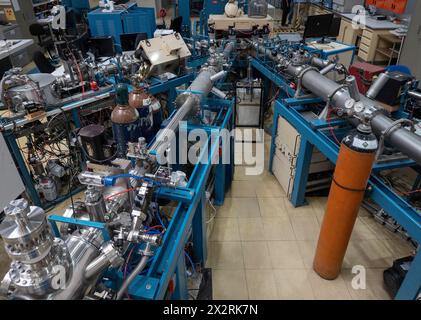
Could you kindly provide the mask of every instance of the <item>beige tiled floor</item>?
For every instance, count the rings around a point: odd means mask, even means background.
[[[383,287],[382,273],[384,269],[390,266],[393,260],[409,254],[413,250],[407,242],[378,224],[366,211],[361,209],[345,258],[341,275],[333,281],[323,280],[311,269],[320,227],[323,217],[326,198],[308,198],[309,206],[294,208],[290,203],[275,178],[266,171],[258,176],[246,176],[244,167],[237,165],[233,184],[224,204],[219,209],[209,244],[209,253],[207,265],[213,269],[213,280],[214,299],[391,299]],[[366,267],[366,290],[353,290],[351,281],[355,275],[351,272],[354,265],[362,265]],[[269,144],[266,135],[265,152],[267,157]]]

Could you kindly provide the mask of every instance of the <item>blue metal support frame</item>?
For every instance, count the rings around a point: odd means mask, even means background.
[[[374,201],[396,220],[418,243],[421,243],[421,215],[414,209],[401,197],[397,195],[373,173],[369,181],[370,189],[369,196]],[[339,151],[339,147],[323,132],[314,128],[314,125],[302,116],[296,107],[287,103],[297,99],[286,99],[281,102],[277,101],[275,107],[274,120],[280,115],[293,125],[301,135],[306,144],[311,144],[315,146],[332,162],[336,163]],[[306,181],[311,160],[309,156],[309,147],[301,145],[297,161],[297,169],[293,192],[292,202],[294,206],[305,205],[304,199],[306,184],[302,181]],[[421,251],[417,253],[409,272],[396,297],[398,299],[413,299],[421,289],[421,283],[420,279],[421,269]],[[394,168],[414,165],[413,161],[394,161],[389,163],[377,164],[373,167],[373,172]]]
[[[299,156],[297,159],[296,168],[296,173],[294,181],[293,189],[291,197],[291,201],[294,206],[296,206],[299,204],[306,204],[305,195],[305,188],[299,188],[303,185],[307,185],[308,177],[310,169],[310,165],[313,153],[313,144],[309,143],[307,139],[303,138],[300,143]]]
[[[205,265],[207,254],[207,242],[205,209],[206,199],[206,187],[213,167],[216,171],[232,173],[225,180],[221,190],[227,190],[233,174],[233,164],[215,165],[212,161],[219,152],[222,139],[221,129],[231,129],[234,122],[233,115],[233,101],[226,101],[218,99],[207,99],[207,108],[215,111],[220,115],[218,123],[212,126],[187,126],[187,131],[200,127],[208,132],[209,136],[207,142],[208,150],[203,150],[185,188],[160,188],[156,194],[158,198],[173,200],[179,202],[164,235],[162,245],[156,250],[146,275],[138,275],[130,285],[128,289],[128,293],[132,299],[162,299],[168,297],[175,299],[188,299],[186,267],[184,251],[185,245],[190,238],[193,244],[193,260],[195,264]],[[102,230],[105,240],[110,239],[106,224],[52,215],[48,218],[55,236],[61,236],[56,223],[67,223],[87,227],[92,227]],[[116,290],[121,284],[123,280],[123,272],[116,270],[106,270],[104,284]],[[168,291],[170,281],[175,281],[174,293]],[[230,145],[230,159],[233,159],[233,145]]]
[[[71,195],[73,195],[83,190],[83,187],[78,187],[70,193],[59,197],[53,201],[43,203],[36,189],[32,178],[19,147],[17,141],[16,129],[12,130],[6,130],[2,132],[13,158],[19,170],[28,195],[34,204],[34,205],[42,207],[45,209],[49,208],[65,200]],[[190,73],[165,81],[153,78],[151,84],[148,88],[148,92],[153,95],[164,92],[168,92],[168,101],[174,101],[176,96],[176,87],[186,83],[188,83],[194,79],[194,73]],[[69,111],[76,128],[81,128],[81,123],[79,114],[79,110],[83,110],[84,106],[74,108]],[[101,91],[99,95],[110,94],[114,94],[115,90],[113,88],[105,92]],[[75,104],[75,101],[61,107],[62,110]],[[168,107],[170,111],[174,109],[171,103]],[[111,83],[115,83],[114,79],[110,78],[109,80]],[[129,86],[129,91],[132,91],[132,86]]]
[[[301,142],[297,160],[295,179],[291,199],[292,204],[297,207],[305,204],[305,192],[311,160],[312,150],[314,146],[332,162],[336,163],[339,151],[339,147],[325,128],[347,125],[343,120],[327,122],[322,120],[308,120],[300,113],[306,110],[308,106],[318,104],[322,102],[321,98],[300,99],[290,98],[276,100],[273,118],[272,137],[269,165],[269,169],[272,173],[272,165],[275,152],[275,140],[278,124],[278,117],[281,116],[289,122],[301,135]],[[381,171],[389,169],[411,167],[417,164],[411,160],[398,160],[389,162],[374,164],[373,173],[369,181],[370,191],[366,194],[396,220],[417,242],[421,244],[421,215],[405,200],[396,194],[375,175]],[[396,299],[414,299],[421,291],[421,250],[419,250],[413,261],[405,279],[398,292]],[[278,75],[272,67],[271,62],[257,58],[252,61],[253,67],[282,90],[289,96],[294,96],[295,91],[282,76]],[[336,130],[338,136],[345,129]]]

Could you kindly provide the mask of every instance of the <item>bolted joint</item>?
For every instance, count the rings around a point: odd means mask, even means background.
[[[113,268],[116,268],[123,264],[124,260],[121,256],[119,252],[114,246],[112,242],[108,242],[101,247],[101,251],[108,260]]]

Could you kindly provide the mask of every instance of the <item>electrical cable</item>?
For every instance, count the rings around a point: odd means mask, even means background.
[[[193,274],[196,274],[196,269],[192,260],[188,253],[184,250],[184,253],[188,260],[191,265]]]
[[[327,122],[329,127],[330,132],[332,136],[338,145],[340,145],[341,144],[337,137],[336,136],[335,131],[334,133],[334,129],[331,125],[331,117],[330,117],[332,109],[330,108],[328,108],[327,118]]]
[[[130,188],[123,190],[116,193],[110,195],[105,198],[106,201],[110,200],[110,199],[122,194],[127,193],[133,191],[137,190],[135,189],[137,188]]]

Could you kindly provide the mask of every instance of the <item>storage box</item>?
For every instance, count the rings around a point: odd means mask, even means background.
[[[379,66],[363,62],[356,62],[350,66],[349,71],[351,75],[355,76],[357,82],[358,88],[361,94],[365,94],[370,87],[373,81],[373,77],[374,77],[383,72],[384,72],[384,68]]]

